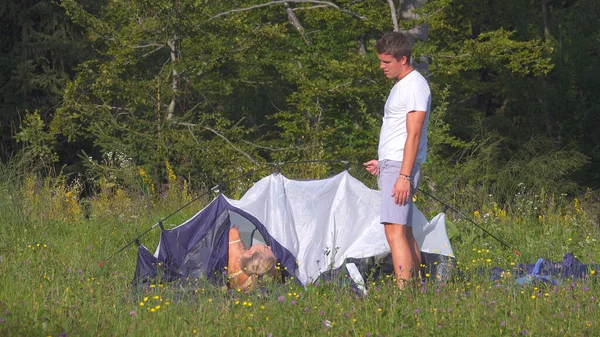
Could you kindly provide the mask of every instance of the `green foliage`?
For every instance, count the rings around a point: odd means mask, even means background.
[[[56,107],[60,104],[62,94],[67,82],[72,78],[74,67],[80,62],[92,56],[92,51],[79,28],[74,25],[54,1],[42,0],[12,1],[8,0],[0,3],[0,14],[3,18],[0,24],[3,38],[0,42],[0,112],[0,129],[2,146],[0,150],[0,159],[5,160],[19,148],[12,137],[20,128],[19,122],[26,111],[39,111],[39,115],[45,123],[50,120]],[[53,147],[52,141],[50,141],[45,147]]]
[[[374,42],[393,27],[387,2],[342,0],[322,4],[249,1],[220,2],[148,0],[97,2],[63,0],[58,8],[42,0],[1,6],[13,23],[28,15],[38,18],[54,32],[26,22],[27,32],[36,31],[36,39],[17,37],[18,29],[7,28],[13,37],[2,44],[10,55],[2,59],[7,69],[22,69],[18,78],[36,78],[24,86],[5,70],[2,76],[9,81],[5,93],[39,90],[52,99],[52,107],[35,101],[21,125],[14,125],[15,112],[27,107],[19,106],[1,126],[11,130],[9,140],[21,139],[32,152],[70,173],[83,173],[110,153],[121,153],[132,160],[132,167],[142,167],[158,187],[168,181],[165,161],[194,188],[208,188],[270,162],[340,160],[362,162],[375,157],[384,100],[392,84],[378,71]],[[581,28],[579,18],[592,22],[599,9],[592,0],[579,0],[571,3],[545,2],[546,13],[536,1],[475,1],[434,0],[415,10],[419,17],[399,22],[403,30],[427,23],[430,36],[415,43],[414,57],[430,59],[428,75],[433,94],[429,159],[423,180],[432,191],[479,195],[498,194],[508,203],[515,188],[512,180],[517,166],[532,167],[540,179],[518,178],[534,189],[549,181],[548,192],[573,191],[573,184],[595,186],[599,141],[596,131],[598,103],[595,93],[600,83],[594,74],[597,67],[597,32]],[[31,50],[39,36],[50,46],[67,39],[66,47],[81,46],[76,58],[60,49],[51,53],[52,71],[35,66],[46,49]],[[327,176],[336,166],[322,162],[295,168],[294,177],[313,178]],[[134,168],[111,168],[127,188],[138,189]],[[538,141],[546,145],[531,148],[560,152],[558,156],[521,151]],[[560,177],[541,167],[559,166]],[[226,187],[238,195],[247,185]],[[15,53],[22,44],[30,54]],[[25,99],[5,94],[16,102]],[[291,24],[291,12],[299,24]],[[59,105],[57,94],[63,94]],[[59,21],[67,17],[73,22]]]
[[[66,90],[63,104],[50,124],[50,129],[72,142],[83,140],[92,141],[102,154],[118,149],[146,167],[152,176],[165,179],[160,163],[168,159],[178,174],[195,177],[197,182],[205,186],[234,177],[266,161],[342,158],[350,160],[362,159],[375,150],[377,117],[384,97],[378,91],[374,67],[370,65],[375,56],[359,53],[359,39],[364,44],[373,42],[364,38],[374,31],[355,15],[376,14],[374,7],[350,4],[347,12],[335,8],[309,9],[297,12],[307,31],[313,31],[308,45],[287,24],[287,16],[280,6],[237,12],[226,12],[233,4],[218,6],[186,1],[176,3],[156,1],[150,6],[144,2],[110,3],[103,7],[102,16],[92,16],[74,1],[65,1],[61,4],[75,21],[88,29],[90,37],[101,53],[101,58],[81,64],[77,77]],[[321,176],[324,172],[312,171],[307,176]],[[357,28],[349,35],[346,26]],[[271,20],[267,26],[263,22],[267,17]],[[225,14],[216,18],[209,18],[220,13]],[[375,101],[377,108],[370,108]]]
[[[430,37],[415,44],[415,56],[430,58],[429,79],[434,99],[429,131],[430,151],[421,187],[463,210],[474,210],[473,219],[523,252],[518,259],[465,220],[449,214],[449,229],[460,266],[471,279],[446,285],[426,283],[426,293],[395,295],[392,283],[370,285],[371,296],[357,301],[349,290],[332,286],[300,288],[293,285],[272,288],[265,296],[246,296],[208,288],[182,301],[179,294],[159,286],[141,299],[130,295],[129,281],[135,259],[134,249],[126,249],[101,270],[95,265],[191,198],[191,190],[202,191],[270,162],[341,159],[359,163],[375,157],[383,104],[392,84],[378,72],[373,43],[392,26],[387,2],[342,0],[329,3],[287,3],[302,25],[302,31],[290,23],[284,4],[255,1],[154,0],[110,1],[62,0],[59,5],[47,0],[1,2],[0,83],[0,179],[2,225],[0,229],[0,335],[149,335],[239,335],[311,335],[482,334],[593,335],[598,313],[589,295],[599,289],[595,278],[568,288],[516,287],[508,277],[493,285],[473,271],[483,268],[533,262],[542,255],[554,261],[571,251],[585,262],[598,263],[598,195],[590,189],[574,200],[581,186],[599,187],[599,78],[600,2],[593,0],[556,1],[520,0],[428,0],[417,20],[401,20],[403,30],[427,22]],[[282,166],[284,174],[297,178],[315,178],[339,172],[340,164],[323,163]],[[240,196],[256,178],[247,176],[224,185],[227,195]],[[51,162],[69,172],[86,172],[85,178],[43,178],[54,173]],[[438,212],[438,203],[420,195],[418,203],[429,213]],[[352,173],[374,188],[374,178],[353,165]],[[14,154],[17,138],[24,145],[25,154]],[[188,217],[182,212],[169,222],[174,226]],[[155,244],[159,232],[152,232],[144,239]]]
[[[588,145],[596,143],[591,131],[570,128],[575,125],[589,125],[596,122],[595,117],[577,112],[578,106],[589,112],[588,98],[594,95],[582,94],[590,88],[598,88],[597,80],[575,76],[588,72],[597,62],[574,55],[592,55],[596,53],[587,41],[593,37],[574,28],[565,30],[559,27],[573,24],[591,13],[598,13],[599,7],[590,1],[578,1],[565,6],[552,2],[546,2],[550,35],[545,34],[542,7],[526,1],[492,2],[460,1],[429,1],[423,11],[424,20],[429,24],[429,40],[424,45],[431,58],[431,82],[450,85],[448,112],[445,120],[451,127],[451,134],[467,142],[484,142],[481,147],[501,141],[502,145],[482,152],[481,165],[490,170],[501,170],[510,158],[519,156],[519,151],[534,139],[541,139],[543,143],[553,143],[551,149],[568,149],[569,155],[577,158],[569,170],[571,178],[575,172],[588,171],[595,161],[595,154]],[[578,45],[573,48],[564,48],[565,40]],[[490,165],[484,164],[491,155],[498,158]],[[450,151],[448,158],[460,154],[464,150]],[[497,184],[507,180],[487,180],[485,184]],[[587,175],[589,184],[595,185],[593,175]],[[542,154],[541,161],[545,162],[550,158]],[[507,191],[508,186],[493,188]],[[586,163],[582,162],[583,157],[592,158]],[[538,159],[532,156],[532,167]],[[545,177],[549,183],[557,179]],[[585,66],[586,72],[576,69]],[[585,137],[587,141],[580,141],[580,136]],[[580,98],[571,100],[572,94]],[[573,56],[578,61],[571,63]],[[577,124],[585,119],[585,124]],[[558,161],[558,167],[564,166]],[[557,42],[557,34],[561,42]]]
[[[587,158],[578,152],[560,148],[556,142],[548,139],[533,138],[516,153],[511,153],[505,140],[495,138],[491,134],[489,138],[475,141],[465,148],[460,163],[454,169],[457,174],[444,177],[450,169],[437,169],[430,164],[425,169],[433,171],[435,184],[428,184],[430,190],[442,196],[446,196],[459,204],[462,208],[471,209],[482,200],[487,200],[491,196],[504,207],[513,204],[518,193],[522,188],[538,191],[544,190],[550,194],[558,194],[567,193],[575,196],[579,191],[578,185],[568,179],[572,173],[587,163]]]
[[[461,168],[454,166],[452,158],[448,158],[448,153],[452,153],[469,149],[472,145],[462,140],[451,134],[451,126],[446,122],[449,104],[448,99],[450,89],[448,85],[442,89],[432,85],[432,95],[438,98],[438,104],[431,113],[428,128],[428,146],[427,161],[422,168],[421,188],[438,193],[447,193],[456,187],[456,177]]]
[[[160,197],[154,200],[128,190],[127,198],[115,192],[105,199],[112,203],[102,206],[96,198],[88,218],[67,219],[67,208],[56,212],[54,220],[32,221],[32,216],[53,210],[53,199],[62,195],[59,189],[47,189],[57,180],[39,179],[36,191],[43,201],[34,209],[19,207],[27,203],[27,196],[18,189],[3,189],[7,197],[0,199],[0,213],[4,217],[0,232],[4,239],[0,243],[0,335],[82,335],[109,336],[118,335],[147,336],[149,332],[163,336],[200,335],[312,336],[317,335],[432,335],[441,333],[452,336],[477,335],[487,336],[524,334],[584,336],[593,335],[600,315],[595,297],[600,288],[595,267],[600,258],[598,250],[597,194],[589,192],[575,199],[520,190],[518,207],[507,211],[492,201],[480,203],[472,216],[475,221],[508,242],[523,255],[517,256],[450,211],[449,227],[455,230],[451,241],[462,277],[443,283],[429,279],[401,293],[396,289],[393,277],[369,280],[367,297],[358,298],[343,275],[331,283],[303,287],[291,282],[283,285],[268,280],[261,284],[264,291],[248,295],[235,291],[225,291],[200,280],[192,281],[187,291],[171,284],[155,283],[136,290],[130,284],[137,256],[135,247],[128,247],[102,265],[98,265],[164,216],[166,210],[157,209],[154,204],[168,201]],[[521,286],[515,282],[515,268],[521,263],[533,263],[540,257],[559,262],[565,253],[572,253],[589,267],[587,279],[565,280],[556,286],[544,283]],[[204,200],[176,218],[164,224],[168,227],[181,223],[210,200]],[[148,248],[158,244],[159,228],[140,239]],[[506,271],[498,281],[491,281],[487,273],[494,266]],[[24,175],[22,186],[28,186]],[[0,180],[0,188],[7,183]]]
[[[59,159],[58,158],[53,148],[49,146],[54,138],[54,135],[46,131],[46,125],[42,120],[38,111],[35,111],[26,115],[21,125],[21,130],[15,137],[17,140],[26,144],[28,150],[41,162],[51,164]]]

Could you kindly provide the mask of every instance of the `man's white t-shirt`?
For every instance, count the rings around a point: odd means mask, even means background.
[[[408,113],[412,111],[425,111],[426,115],[421,133],[416,160],[417,164],[426,162],[427,148],[427,133],[431,104],[431,95],[429,86],[425,78],[418,71],[413,70],[394,85],[388,97],[385,105],[383,121],[380,136],[378,152],[379,160],[387,159],[397,161],[403,161],[404,148],[407,138],[406,121]]]

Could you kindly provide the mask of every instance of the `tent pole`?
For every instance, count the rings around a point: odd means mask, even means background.
[[[194,198],[190,201],[179,208],[158,222],[131,241],[114,253],[107,258],[98,263],[98,266],[101,267],[119,253],[134,243],[139,243],[139,239],[146,234],[159,225],[163,231],[164,230],[163,223],[165,221],[179,212],[188,206],[206,195],[212,191],[217,191],[222,189],[223,184],[238,180],[244,177],[266,169],[265,168],[258,170],[252,170],[245,173],[237,177],[220,183],[216,185],[212,188],[206,192]]]

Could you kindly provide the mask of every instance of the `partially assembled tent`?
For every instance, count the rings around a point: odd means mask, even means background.
[[[318,180],[291,180],[280,174],[272,174],[255,183],[240,200],[234,200],[220,194],[207,206],[180,226],[162,231],[159,245],[153,255],[143,246],[138,246],[138,260],[133,283],[143,282],[159,276],[169,280],[188,278],[204,277],[216,283],[223,282],[223,273],[227,265],[228,229],[232,226],[238,226],[247,245],[262,242],[270,245],[286,277],[292,276],[303,285],[313,282],[325,273],[342,267],[358,285],[363,285],[366,271],[359,269],[356,262],[361,260],[382,261],[390,252],[379,217],[380,207],[380,192],[369,188],[345,171],[330,178]],[[414,223],[414,232],[429,272],[439,278],[448,276],[448,269],[454,261],[452,249],[446,232],[444,213],[440,213],[429,222],[419,210],[413,211]]]

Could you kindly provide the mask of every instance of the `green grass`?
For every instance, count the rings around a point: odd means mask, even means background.
[[[507,270],[519,263],[534,263],[540,257],[559,262],[566,253],[574,253],[584,264],[598,264],[600,260],[598,212],[596,196],[583,196],[579,199],[524,197],[522,207],[505,213],[489,202],[467,212],[475,221],[521,252],[520,258],[464,219],[448,214],[448,226],[455,254],[464,277],[444,284],[430,280],[401,293],[395,288],[393,280],[387,279],[368,284],[368,296],[358,298],[351,288],[328,285],[302,287],[295,284],[265,284],[266,292],[249,295],[221,290],[209,285],[199,285],[196,291],[181,293],[166,285],[156,284],[142,292],[135,292],[130,285],[137,257],[135,247],[129,247],[100,267],[101,262],[177,207],[159,199],[113,193],[90,209],[95,211],[88,218],[77,214],[75,207],[63,198],[72,187],[57,184],[11,184],[1,186],[0,213],[0,336],[377,336],[443,335],[448,336],[595,336],[600,327],[599,282],[596,275],[577,281],[562,280],[559,286],[544,284],[518,286],[511,275],[494,282],[478,271],[497,266]],[[196,204],[168,223],[175,225],[204,206],[205,201]],[[141,240],[149,249],[155,249],[159,232],[157,228]],[[36,186],[37,204],[27,192],[27,187]]]

